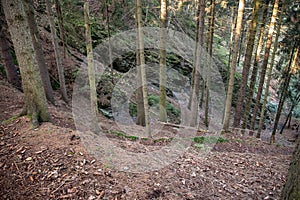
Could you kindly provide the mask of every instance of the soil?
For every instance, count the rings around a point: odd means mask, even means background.
[[[192,144],[187,150],[172,163],[159,170],[141,173],[133,173],[118,171],[97,159],[88,153],[79,134],[76,130],[72,116],[71,107],[60,100],[57,93],[56,98],[56,106],[49,105],[52,122],[43,123],[38,129],[32,129],[28,118],[24,116],[16,119],[10,118],[22,110],[23,102],[23,94],[9,86],[5,81],[1,81],[0,88],[0,124],[0,199],[140,199],[279,199],[285,180],[295,143],[284,143],[269,145],[266,140],[240,134],[226,133],[221,136],[229,141],[216,144],[210,152],[204,157],[199,156],[201,150]],[[165,146],[167,142],[148,143],[141,140],[132,140],[128,138],[116,136],[109,137],[115,144],[134,151],[140,150],[147,151],[152,148],[159,148]],[[100,116],[102,125],[105,129],[118,130],[113,121]],[[280,138],[287,141],[292,136],[288,130]],[[132,130],[139,131],[138,127]],[[168,127],[166,131],[172,131]]]

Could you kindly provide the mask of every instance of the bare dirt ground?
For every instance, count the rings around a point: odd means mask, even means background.
[[[0,125],[0,199],[131,199],[242,199],[279,199],[281,190],[284,184],[294,146],[270,145],[253,137],[243,136],[230,133],[221,136],[229,140],[223,143],[216,144],[211,152],[204,158],[198,156],[201,150],[191,145],[184,154],[171,164],[159,170],[145,173],[129,173],[117,171],[89,154],[85,148],[78,133],[75,129],[70,106],[65,104],[57,98],[57,106],[49,106],[53,122],[44,123],[37,129],[31,130],[30,121],[27,117],[21,117],[10,121],[6,121]],[[22,93],[10,87],[6,83],[1,81],[0,88],[0,121],[4,121],[20,111],[23,105],[22,101],[23,97]],[[110,139],[117,141],[116,144],[123,145],[130,149],[148,144],[116,136]],[[113,128],[113,122],[103,118],[103,123]],[[163,146],[164,142],[155,144]]]

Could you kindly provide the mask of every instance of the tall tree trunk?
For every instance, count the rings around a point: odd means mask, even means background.
[[[298,137],[297,142],[297,143],[293,156],[292,160],[290,164],[288,172],[287,179],[281,194],[281,200],[296,200],[300,199],[300,158],[299,160],[300,154],[300,137]]]
[[[28,23],[28,19],[26,14],[24,8],[23,4],[28,4],[28,2],[20,0],[12,2],[13,1],[2,0],[3,9],[9,26],[9,29],[15,49],[16,55],[20,66],[20,70],[22,78],[22,82],[25,98],[25,111],[31,118],[32,123],[33,127],[37,127],[39,125],[38,121],[49,121],[50,117],[48,110],[46,98],[36,57],[36,55],[32,41],[33,40]]]
[[[28,4],[24,4],[24,8],[26,13],[28,17],[29,25],[31,32],[33,40],[33,44],[36,52],[36,56],[41,74],[42,81],[46,96],[46,97],[53,105],[55,102],[54,97],[49,75],[48,68],[45,61],[44,55],[39,32],[38,27],[35,20],[33,2],[34,1],[30,0],[28,2],[29,7],[25,6]]]
[[[211,0],[210,3],[211,8],[210,10],[209,29],[209,33],[208,46],[207,44],[209,55],[210,55],[209,59],[209,63],[207,67],[207,71],[206,86],[206,91],[205,108],[205,115],[204,122],[206,127],[208,128],[209,124],[209,102],[210,96],[209,89],[210,91],[211,74],[212,56],[212,49],[213,43],[214,29],[215,11],[215,0]]]
[[[296,43],[291,54],[291,58],[285,71],[286,75],[283,85],[282,92],[280,98],[279,104],[277,110],[274,122],[274,125],[271,138],[270,139],[270,144],[275,143],[275,136],[278,125],[282,110],[286,97],[287,91],[292,73],[290,71],[291,67],[296,64],[296,59],[297,61],[299,51],[299,47],[296,47]],[[296,52],[294,52],[295,50],[296,48]]]
[[[136,40],[136,58],[137,76],[137,114],[137,119],[136,124],[138,125],[145,126],[145,114],[143,96],[143,91],[142,84],[141,71],[140,64],[141,66],[140,57],[139,40],[139,36],[137,33]],[[136,18],[136,26],[138,29],[138,22]],[[138,9],[136,9],[136,15],[137,17],[137,13]]]
[[[195,72],[193,85],[192,90],[193,88],[191,103],[192,116],[191,117],[191,126],[195,126],[197,125],[197,121],[199,105],[199,97],[200,77],[200,67],[202,55],[203,36],[204,30],[204,24],[205,6],[205,2],[204,0],[200,0],[199,5],[199,21],[198,38],[196,52],[196,60],[194,68],[195,68]]]
[[[237,60],[238,51],[240,43],[240,38],[242,26],[243,17],[245,5],[245,0],[240,0],[239,3],[238,13],[235,33],[234,40],[234,45],[231,64],[230,76],[228,84],[227,94],[226,99],[225,110],[223,126],[224,131],[228,131],[229,127],[230,120],[230,116],[232,101],[233,90],[235,75]]]
[[[63,26],[64,21],[63,20],[62,11],[61,6],[59,0],[55,0],[55,4],[57,16],[58,21],[59,33],[60,37],[63,47],[63,55],[65,59],[66,57],[67,49],[65,33]]]
[[[234,118],[233,127],[239,127],[242,114],[244,98],[248,80],[249,72],[252,56],[256,33],[258,16],[261,2],[261,0],[255,0],[254,3],[252,13],[252,20],[251,20],[248,34],[248,38],[245,56],[244,65],[242,73],[242,81],[239,92],[237,104],[236,106]]]
[[[48,15],[51,31],[52,36],[52,40],[55,54],[58,71],[60,86],[61,93],[62,97],[65,102],[68,102],[67,92],[66,89],[64,73],[64,69],[62,63],[62,58],[58,42],[58,39],[56,31],[55,26],[54,18],[50,2],[50,0],[46,0],[47,13]]]
[[[141,72],[141,76],[143,93],[143,100],[145,113],[145,117],[146,133],[150,139],[152,136],[150,126],[150,121],[149,110],[148,99],[147,84],[145,66],[144,47],[143,35],[142,26],[142,9],[140,0],[136,0],[137,17],[136,15],[136,17],[138,26],[137,29],[138,40],[140,61],[140,66],[136,66],[139,67],[140,67]]]
[[[110,72],[111,80],[112,84],[114,84],[114,77],[113,66],[112,55],[111,44],[110,37],[111,39],[110,26],[110,22],[109,9],[109,5],[107,1],[106,2],[106,22],[107,26],[108,40],[108,44],[109,58],[109,62],[111,73]]]
[[[18,75],[16,66],[14,65],[13,58],[11,54],[9,45],[6,36],[5,38],[3,23],[4,23],[1,19],[0,26],[0,53],[1,57],[5,70],[8,81],[10,83],[14,86],[19,89],[22,89],[21,82],[19,75]],[[3,15],[1,10],[1,16]]]
[[[269,91],[270,83],[272,78],[272,74],[275,58],[278,46],[278,41],[281,29],[281,25],[283,14],[282,14],[285,10],[285,0],[284,0],[280,17],[277,27],[275,40],[272,54],[271,59],[271,61],[269,69],[267,76],[267,81],[264,96],[263,102],[261,110],[259,123],[257,133],[257,138],[260,138],[261,133],[263,124],[266,105]]]
[[[236,10],[236,6],[232,6],[231,9],[231,22],[230,37],[229,48],[229,52],[227,68],[227,74],[226,78],[227,76],[226,86],[228,86],[229,78],[230,74],[229,70],[230,72],[230,67],[232,54],[233,40],[234,35],[236,27],[236,16],[237,18],[236,12],[237,14]]]
[[[258,64],[260,60],[260,56],[262,49],[264,41],[263,39],[265,34],[265,23],[267,16],[268,12],[269,2],[271,0],[266,0],[265,4],[263,5],[263,9],[262,20],[260,29],[259,34],[259,41],[256,49],[254,62],[251,76],[250,81],[249,92],[245,101],[245,110],[243,116],[243,120],[242,129],[246,129],[248,122],[249,115],[252,103],[252,100],[254,92],[254,87],[255,87],[258,70]],[[250,136],[251,135],[254,133],[250,132]]]
[[[160,17],[161,24],[160,35],[160,81],[159,85],[160,87],[160,113],[159,117],[161,122],[167,122],[166,102],[166,83],[167,85],[166,78],[166,36],[167,32],[166,28],[167,22],[167,0],[161,0],[160,2],[161,6]]]
[[[93,114],[93,116],[96,116],[98,113],[97,97],[96,86],[95,71],[93,55],[92,43],[90,26],[89,17],[89,3],[87,2],[85,2],[84,7],[84,13],[85,25],[86,33],[85,31],[86,43],[87,56],[88,64],[88,73],[90,90],[90,94],[91,110]]]
[[[260,103],[263,87],[265,81],[265,77],[267,68],[270,51],[275,26],[276,20],[278,13],[279,4],[279,0],[275,0],[274,2],[274,6],[273,8],[271,21],[269,25],[269,29],[267,38],[265,50],[264,57],[261,69],[259,85],[257,94],[256,98],[256,102],[253,113],[253,117],[250,125],[250,129],[253,130],[255,125],[256,119],[257,114],[259,109]]]

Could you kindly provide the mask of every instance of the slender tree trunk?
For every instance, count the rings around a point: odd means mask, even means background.
[[[96,86],[95,71],[93,55],[92,43],[90,26],[89,17],[89,4],[87,1],[84,5],[84,13],[85,25],[86,33],[85,31],[86,43],[87,54],[88,66],[88,72],[89,80],[90,92],[91,110],[93,114],[93,116],[96,116],[98,113],[97,97]]]
[[[26,14],[24,8],[23,4],[28,4],[28,2],[20,0],[12,2],[6,0],[2,0],[3,9],[9,26],[9,29],[15,49],[16,54],[18,61],[20,65],[20,70],[22,78],[22,82],[25,98],[25,111],[31,118],[32,123],[33,127],[37,127],[39,125],[38,121],[49,121],[50,117],[48,110],[46,98],[36,57],[36,52],[33,45],[33,40],[28,23],[28,19]],[[28,7],[30,5],[24,5]]]
[[[261,110],[259,124],[257,132],[257,138],[260,138],[261,133],[264,119],[265,110],[268,96],[270,84],[272,78],[272,74],[275,58],[278,46],[278,41],[281,29],[281,23],[283,15],[284,14],[281,14],[278,23],[276,32],[276,36],[275,40],[272,54],[271,58],[271,62],[267,76],[267,81],[264,96],[263,102]],[[285,0],[284,1],[282,8],[282,13],[285,11]]]
[[[200,77],[200,67],[202,56],[203,35],[204,31],[204,24],[205,6],[205,2],[204,0],[200,0],[199,4],[199,25],[198,36],[196,56],[196,62],[194,67],[195,69],[195,73],[193,85],[193,90],[192,94],[191,107],[192,112],[191,121],[191,126],[195,126],[197,125],[197,121],[199,106],[199,97]]]
[[[235,75],[237,60],[238,51],[240,43],[240,38],[242,26],[243,17],[245,5],[245,0],[240,0],[239,3],[238,14],[237,18],[237,22],[234,39],[234,45],[231,64],[230,76],[229,80],[227,93],[226,100],[225,108],[224,121],[223,127],[224,131],[228,131],[229,127],[230,120],[230,116],[232,101],[233,90]]]
[[[136,15],[136,17],[138,26],[137,31],[139,41],[138,42],[139,46],[140,66],[139,65],[141,72],[142,87],[143,91],[143,98],[145,114],[146,133],[150,139],[152,136],[150,126],[150,121],[149,110],[148,99],[147,84],[145,66],[144,48],[143,33],[141,27],[142,29],[142,9],[140,0],[136,0],[137,17]]]
[[[7,40],[4,34],[4,27],[2,27],[4,22],[1,19],[0,30],[0,53],[3,63],[8,81],[10,83],[14,86],[19,89],[22,89],[21,81],[19,75],[18,75],[16,66],[14,65],[13,58],[11,54],[9,45]],[[2,17],[2,12],[1,15]]]
[[[166,83],[167,85],[166,78],[166,36],[167,32],[166,28],[167,22],[167,0],[162,0],[160,1],[161,5],[160,18],[161,23],[160,36],[160,85],[160,121],[165,122],[167,122],[166,101]]]
[[[49,21],[51,30],[52,38],[53,45],[56,59],[56,63],[57,65],[59,78],[61,94],[64,101],[67,102],[68,102],[67,92],[66,89],[64,73],[64,69],[62,63],[62,59],[60,50],[58,42],[58,38],[56,32],[54,19],[50,2],[50,0],[46,0],[46,4]]]
[[[107,14],[106,18],[107,18],[106,22],[107,26],[108,38],[108,45],[109,55],[109,59],[111,74],[110,73],[111,77],[111,81],[113,85],[114,83],[114,77],[113,66],[112,55],[111,44],[110,37],[111,39],[110,26],[110,21],[109,10],[109,6],[107,2],[106,3],[106,16]]]
[[[29,7],[25,6],[27,4],[24,4],[24,8],[26,13],[28,17],[29,25],[31,32],[33,40],[33,44],[36,52],[36,56],[41,74],[41,76],[46,96],[47,99],[53,104],[55,103],[52,86],[51,85],[48,69],[45,60],[42,46],[38,28],[35,18],[34,13],[33,1],[29,0],[28,2]]]
[[[296,47],[296,43],[291,54],[291,58],[288,65],[287,70],[284,72],[287,74],[285,80],[284,79],[284,84],[282,90],[282,94],[281,94],[279,103],[276,114],[274,122],[274,125],[271,138],[270,137],[270,142],[271,144],[275,143],[275,136],[278,125],[282,110],[286,97],[287,91],[289,84],[291,76],[290,70],[292,67],[292,66],[296,64],[296,59],[298,58],[299,48],[300,47]],[[297,48],[295,53],[295,48]]]
[[[236,8],[234,5],[231,9],[231,14],[232,12],[231,19],[230,39],[229,46],[229,54],[228,58],[227,73],[227,78],[226,85],[228,86],[229,79],[230,73],[229,74],[230,69],[231,59],[232,54],[233,40],[234,35],[236,27],[236,16],[237,18],[236,12]]]
[[[282,191],[280,200],[296,200],[300,199],[300,158],[299,160],[300,154],[300,137],[298,137],[297,142],[293,156],[292,161],[290,164],[287,177],[286,182]]]
[[[254,92],[254,87],[255,87],[258,70],[258,64],[260,60],[260,56],[262,49],[264,41],[263,39],[265,34],[265,23],[267,16],[268,12],[269,0],[267,0],[264,5],[263,8],[262,20],[260,29],[259,34],[259,41],[256,49],[254,62],[251,76],[250,81],[249,92],[247,96],[245,106],[245,110],[243,116],[243,120],[242,129],[246,129],[248,122],[249,115],[252,103],[252,100]],[[250,136],[251,135],[254,133],[250,132]]]
[[[65,59],[66,57],[67,49],[65,33],[63,26],[63,19],[61,6],[59,0],[55,0],[55,4],[57,16],[58,21],[59,33],[60,37],[63,47],[63,55]]]
[[[209,41],[207,47],[208,45],[208,51],[210,56],[209,59],[209,63],[207,67],[207,71],[206,86],[206,91],[205,108],[205,117],[204,122],[207,128],[208,128],[209,124],[209,103],[210,95],[209,91],[210,89],[211,75],[212,55],[213,37],[214,33],[214,29],[215,11],[215,0],[211,0],[210,3],[211,8],[210,11],[209,30]]]
[[[290,122],[290,118],[291,119],[294,108],[298,105],[294,103],[295,104],[292,104],[289,112],[287,117],[286,118],[286,119],[281,129],[280,134],[282,134],[284,129],[288,122],[289,120]],[[298,103],[300,100],[300,96],[299,94],[297,98],[296,96],[296,102]],[[288,128],[290,128],[289,125]]]
[[[136,120],[137,125],[145,126],[145,114],[143,96],[143,91],[142,84],[141,71],[140,64],[141,66],[140,57],[139,40],[139,36],[137,33],[136,40],[136,58],[137,76],[137,114],[137,122]],[[138,24],[136,19],[136,26],[138,29]],[[136,10],[136,16],[137,14],[137,8]]]
[[[253,130],[255,125],[256,119],[257,114],[259,109],[260,103],[263,87],[265,81],[265,77],[267,68],[270,50],[271,47],[274,30],[277,16],[278,14],[279,0],[275,0],[273,9],[271,21],[269,25],[269,30],[267,38],[265,50],[264,57],[262,65],[262,69],[261,69],[259,85],[257,94],[256,98],[256,102],[253,113],[253,117],[251,122],[250,129]]]
[[[233,126],[234,127],[239,127],[242,114],[244,98],[248,80],[249,72],[252,56],[256,33],[258,16],[261,2],[261,0],[255,0],[252,12],[252,20],[251,20],[248,34],[248,38],[245,56],[244,65],[242,73],[242,81],[239,92],[237,104],[235,111]]]

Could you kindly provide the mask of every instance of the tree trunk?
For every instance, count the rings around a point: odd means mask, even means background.
[[[33,1],[29,0],[28,7],[24,3],[24,8],[26,13],[28,17],[29,25],[31,32],[33,40],[34,49],[36,50],[36,55],[38,63],[39,68],[41,73],[41,76],[46,96],[47,99],[53,104],[55,103],[52,86],[51,85],[48,69],[45,60],[42,46],[38,28],[35,18],[34,13]]]
[[[292,161],[289,168],[287,177],[286,182],[282,191],[280,200],[299,200],[300,198],[300,153],[300,137],[298,137],[297,142],[297,143],[293,156]]]
[[[63,53],[65,59],[66,57],[67,49],[65,33],[63,26],[63,19],[61,6],[59,0],[55,0],[55,4],[57,16],[58,21],[59,33],[60,37],[63,47]]]
[[[166,28],[167,22],[167,0],[162,0],[160,1],[161,5],[160,18],[161,23],[160,36],[160,84],[159,82],[160,90],[160,113],[159,117],[161,122],[167,122],[166,102],[166,83],[167,85],[166,78],[166,36],[167,32]]]
[[[239,127],[242,114],[244,98],[248,80],[249,72],[252,56],[255,39],[258,16],[261,2],[261,0],[255,0],[252,12],[252,20],[251,20],[248,34],[248,38],[245,56],[244,65],[242,73],[242,81],[239,92],[237,104],[235,111],[233,126],[234,127]]]
[[[265,90],[263,102],[261,110],[259,124],[257,132],[257,138],[260,138],[261,133],[264,119],[265,114],[265,110],[268,96],[270,84],[272,78],[272,74],[275,58],[278,46],[278,41],[281,29],[281,25],[283,14],[281,14],[280,17],[277,27],[275,40],[273,50],[271,59],[271,63],[269,69],[267,77],[267,81]],[[284,0],[281,13],[283,13],[285,10],[285,0]]]
[[[143,98],[143,92],[141,75],[141,71],[140,64],[141,66],[139,51],[140,53],[139,46],[139,36],[137,33],[136,40],[136,58],[137,76],[137,119],[136,124],[138,125],[145,126],[145,114]],[[138,24],[136,19],[136,27],[138,27]],[[136,10],[136,16],[137,14],[137,8]]]
[[[226,100],[225,108],[224,121],[223,127],[224,131],[228,131],[229,127],[230,120],[230,116],[232,101],[233,89],[235,76],[235,72],[236,68],[238,51],[240,43],[240,38],[242,26],[243,17],[245,5],[245,0],[240,0],[239,3],[238,14],[237,18],[237,22],[234,39],[234,45],[231,64],[230,76],[229,80],[228,85]]]
[[[111,37],[110,28],[110,24],[109,7],[108,2],[106,2],[106,19],[108,40],[108,44],[109,58],[109,62],[111,73],[110,72],[111,80],[112,84],[114,84],[114,80],[113,63],[112,56],[111,43],[110,39]]]
[[[138,26],[137,29],[138,40],[140,61],[140,66],[136,66],[139,67],[140,67],[141,73],[141,78],[143,93],[143,100],[145,113],[145,117],[146,133],[150,139],[151,138],[152,138],[150,127],[150,121],[149,110],[148,99],[147,84],[145,66],[144,48],[143,33],[141,27],[142,29],[142,9],[140,0],[136,0],[137,17],[136,15],[136,17]]]
[[[256,79],[258,71],[258,65],[260,58],[260,56],[262,49],[264,41],[263,39],[265,34],[265,23],[267,16],[268,12],[269,0],[267,0],[264,5],[263,8],[262,20],[260,29],[259,34],[259,40],[258,45],[256,49],[254,62],[251,76],[250,81],[249,92],[247,96],[245,106],[245,110],[243,116],[243,120],[242,129],[246,129],[248,122],[249,115],[252,103],[252,100],[254,92],[254,88],[256,83]],[[251,135],[254,133],[250,132],[250,136]]]
[[[193,85],[192,90],[193,88],[191,103],[192,116],[191,117],[191,124],[189,124],[193,127],[197,125],[197,121],[199,105],[199,97],[200,77],[200,67],[202,55],[203,36],[204,30],[204,24],[205,6],[205,2],[204,0],[200,0],[199,5],[199,21],[198,38],[196,52],[196,60],[194,68],[195,68],[195,72]]]
[[[84,5],[84,13],[85,25],[86,33],[85,31],[86,43],[87,54],[88,66],[88,72],[90,91],[91,110],[93,114],[93,116],[96,116],[98,113],[97,97],[96,88],[95,69],[94,64],[93,54],[92,43],[90,26],[89,17],[89,4],[87,1]]]
[[[211,7],[210,11],[209,28],[209,36],[208,43],[207,47],[209,55],[210,55],[209,59],[209,63],[207,67],[207,71],[206,86],[206,91],[205,108],[205,117],[204,122],[206,127],[208,128],[209,124],[209,102],[210,96],[209,89],[210,91],[211,73],[212,55],[213,37],[214,33],[214,29],[215,11],[215,0],[211,0],[210,5]]]
[[[19,75],[18,75],[16,66],[14,65],[13,58],[11,54],[9,45],[4,33],[3,21],[1,19],[0,30],[0,53],[1,57],[5,70],[8,81],[10,83],[17,88],[21,90],[22,88],[21,81]]]
[[[267,38],[265,50],[264,57],[262,65],[262,69],[261,69],[259,85],[257,94],[256,98],[256,102],[253,113],[253,117],[251,122],[250,129],[253,130],[255,125],[256,119],[257,114],[259,109],[260,103],[263,87],[265,81],[265,77],[267,68],[270,51],[275,26],[276,20],[278,14],[279,0],[275,0],[273,9],[271,21],[269,25],[269,30]]]
[[[273,143],[275,143],[275,136],[278,125],[282,110],[286,97],[287,92],[291,76],[292,73],[290,71],[291,67],[296,64],[296,59],[297,61],[299,51],[299,47],[296,47],[296,43],[291,54],[291,58],[285,71],[286,75],[287,74],[284,81],[284,86],[283,86],[281,95],[274,122],[274,125],[271,138],[270,141],[271,145]],[[295,53],[295,48],[297,48]]]
[[[4,9],[5,16],[7,20],[12,39],[14,45],[17,58],[20,65],[20,70],[22,79],[22,83],[25,97],[25,111],[31,118],[32,123],[33,127],[37,127],[39,125],[38,121],[49,121],[50,117],[48,111],[46,98],[36,57],[36,55],[32,41],[33,40],[28,23],[28,20],[22,3],[27,4],[29,2],[20,0],[12,2],[6,0],[2,0],[2,4]]]
[[[20,80],[18,75],[16,66],[14,65],[13,58],[11,54],[9,45],[5,36],[4,33],[3,29],[1,27],[0,36],[0,53],[5,70],[8,81],[10,83],[20,89],[21,89],[21,87]]]
[[[59,45],[58,43],[58,39],[55,27],[54,17],[53,16],[52,9],[50,4],[50,0],[46,0],[46,4],[49,21],[51,30],[52,38],[53,45],[56,59],[56,63],[57,65],[59,78],[61,94],[64,101],[67,102],[68,102],[68,100],[65,82],[64,71],[62,63],[62,58]]]

